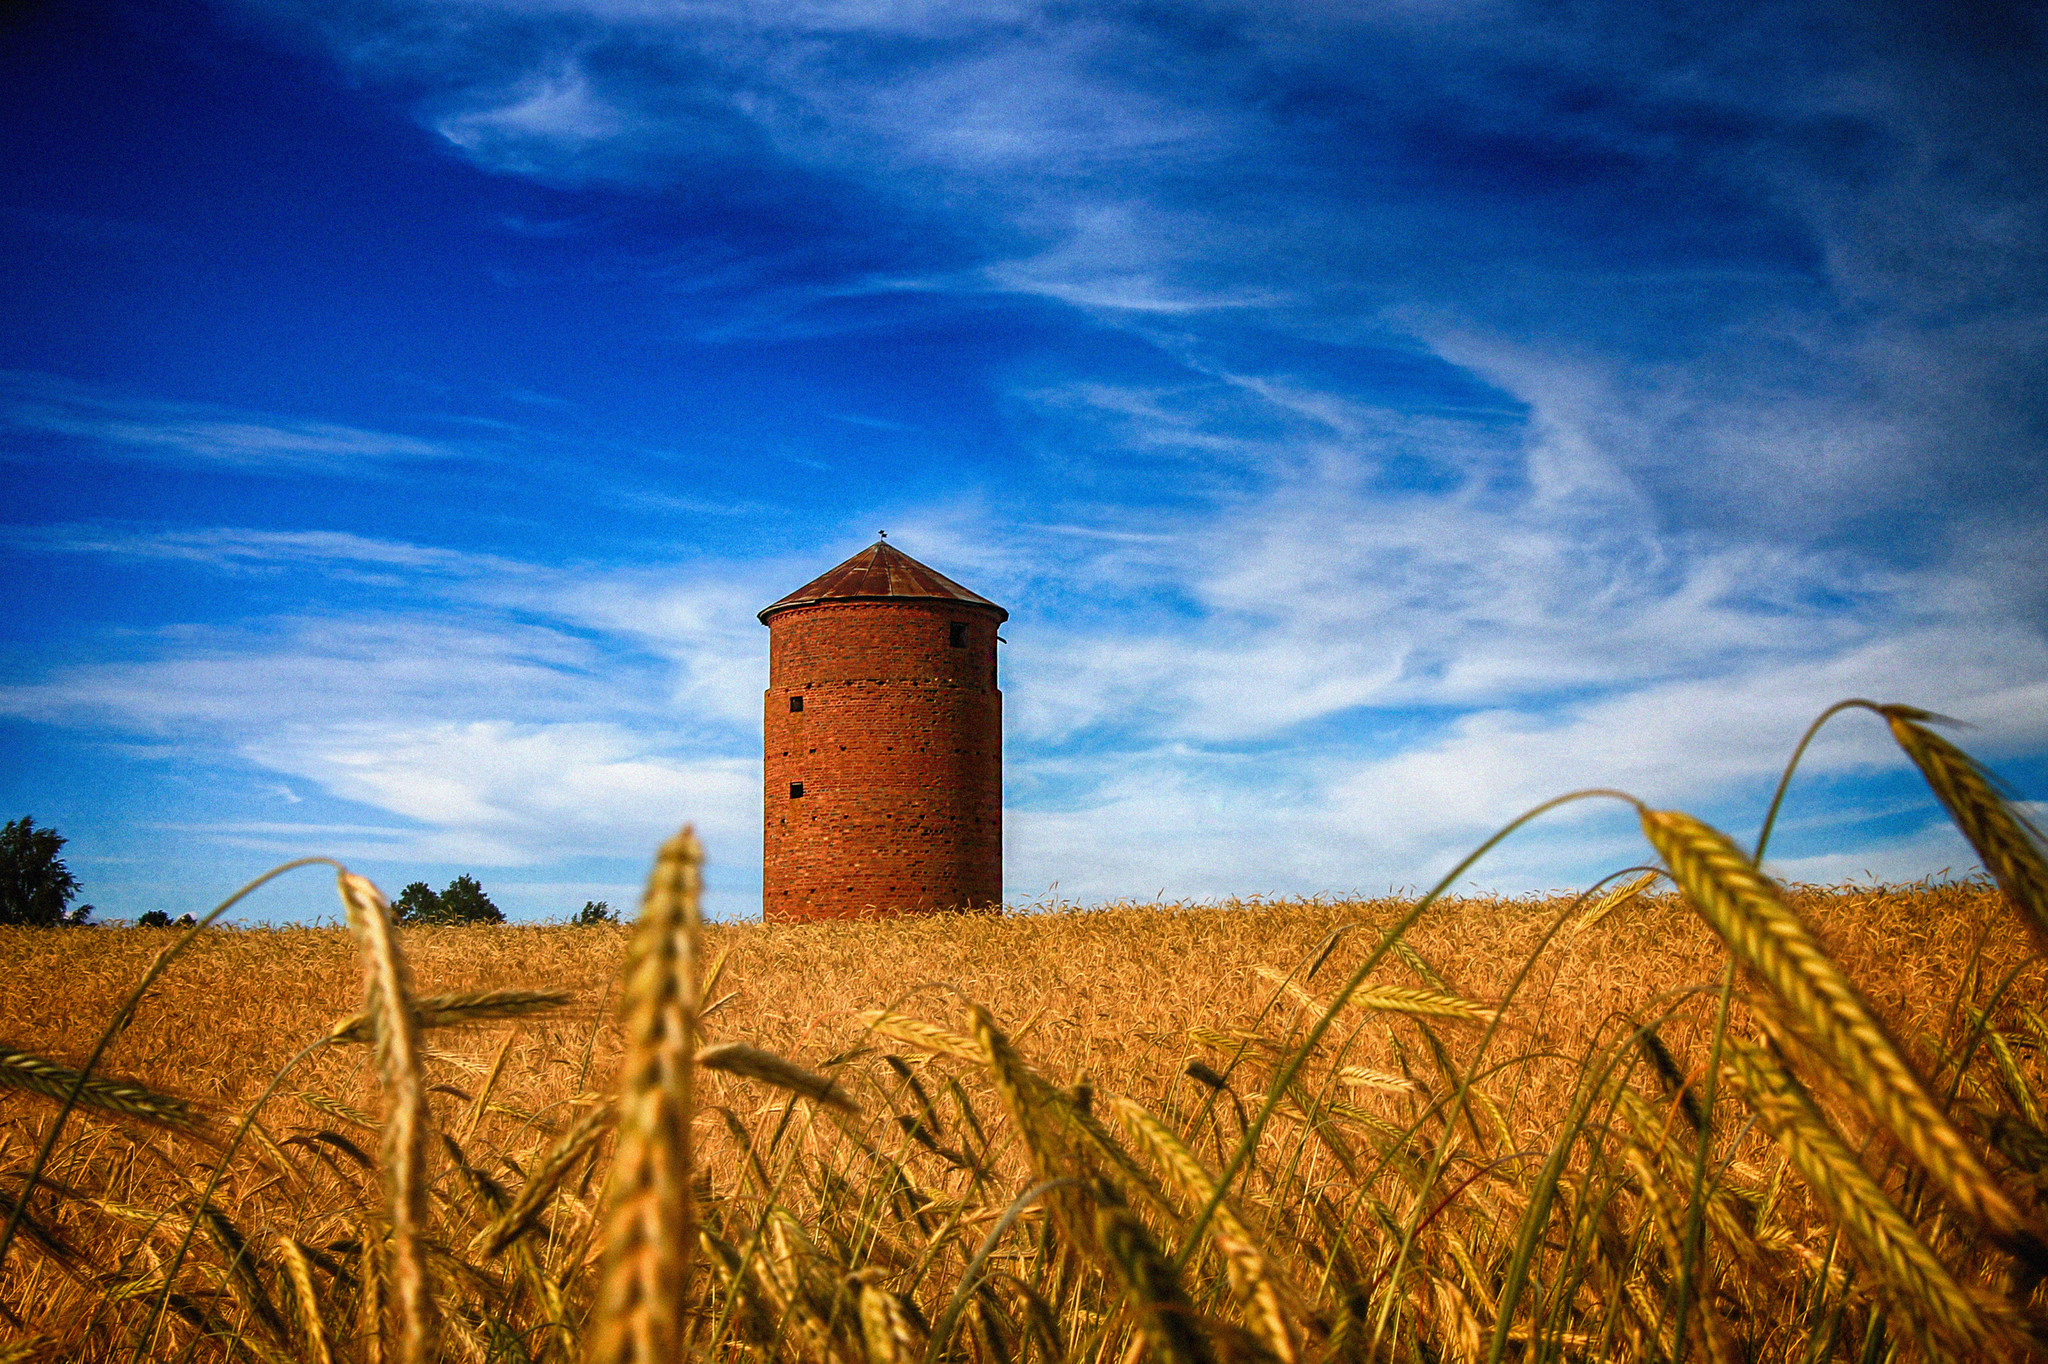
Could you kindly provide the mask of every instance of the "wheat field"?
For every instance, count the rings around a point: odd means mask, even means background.
[[[1643,811],[1644,864],[1580,895],[1156,905],[809,925],[700,925],[698,850],[686,831],[661,850],[635,927],[395,929],[376,887],[340,872],[348,930],[0,930],[8,990],[0,1000],[0,1360],[480,1361],[801,1360],[824,1364],[1280,1361],[2020,1359],[2048,1353],[2044,965],[2037,953],[2048,902],[2038,833],[1915,710],[1875,707],[1984,859],[1985,879],[1919,887],[1776,887],[1723,835],[1678,813]]]

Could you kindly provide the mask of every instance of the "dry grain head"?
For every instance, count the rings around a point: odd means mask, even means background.
[[[392,1279],[400,1325],[398,1357],[402,1364],[420,1364],[435,1310],[427,1285],[424,1251],[420,1241],[427,1215],[424,1132],[425,1104],[420,1065],[417,1012],[408,969],[398,945],[387,901],[370,880],[345,870],[337,878],[349,925],[358,941],[363,964],[366,1015],[373,1020],[377,1056],[385,1095],[382,1164],[389,1213]]]
[[[2000,794],[1993,778],[1973,759],[1922,723],[1936,717],[1914,708],[1894,705],[1876,708],[1886,719],[1896,740],[1918,768],[2028,926],[2038,952],[2048,953],[2048,859],[2043,856],[2041,833]]]
[[[1776,888],[1724,834],[1682,812],[1642,810],[1641,821],[1647,838],[1664,858],[1676,883],[1744,965],[1754,971],[1780,1000],[1787,1018],[1850,1083],[1851,1087],[1955,1202],[2012,1245],[2029,1245],[2021,1215],[1965,1141],[1851,981],[1825,953]]]
[[[698,997],[697,967],[703,852],[692,830],[686,827],[660,849],[628,951],[622,1012],[627,1047],[620,1078],[617,1145],[606,1197],[604,1265],[585,1358],[595,1364],[664,1364],[679,1357],[682,1296],[695,1243],[691,1204],[693,1075]]]
[[[739,1043],[724,1043],[702,1049],[696,1056],[696,1064],[704,1068],[737,1075],[792,1092],[846,1113],[858,1113],[859,1107],[832,1080],[805,1069],[773,1053]]]

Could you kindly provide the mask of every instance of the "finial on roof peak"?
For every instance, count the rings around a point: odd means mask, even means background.
[[[887,534],[886,530],[880,530],[878,533],[879,538],[883,540],[887,540]]]

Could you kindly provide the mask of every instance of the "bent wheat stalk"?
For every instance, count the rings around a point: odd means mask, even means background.
[[[1207,1232],[1223,1258],[1231,1288],[1246,1308],[1254,1329],[1267,1349],[1284,1364],[1294,1364],[1297,1354],[1274,1272],[1257,1241],[1226,1198],[1218,1203]],[[1197,1207],[1207,1202],[1217,1189],[1214,1177],[1171,1129],[1141,1104],[1120,1094],[1111,1098],[1112,1106],[1134,1136],[1149,1148],[1155,1163]]]
[[[1697,911],[1784,1003],[1788,1019],[1809,1039],[1956,1204],[1980,1220],[2011,1249],[2033,1258],[2040,1248],[2025,1220],[1936,1102],[1853,984],[1825,953],[1774,886],[1725,835],[1685,813],[1642,809],[1643,830]]]
[[[474,1237],[469,1248],[488,1258],[495,1258],[534,1225],[539,1215],[580,1161],[608,1131],[614,1116],[609,1105],[600,1105],[584,1115],[556,1144],[534,1169],[521,1191],[497,1217]]]
[[[82,1073],[35,1055],[10,1048],[0,1048],[0,1088],[14,1088],[37,1094],[60,1103],[73,1098],[79,1106],[185,1132],[198,1133],[206,1125],[206,1114],[184,1099],[158,1093],[134,1081],[109,1078],[86,1078]]]
[[[415,1029],[429,1029],[498,1020],[523,1018],[561,1008],[573,1000],[570,992],[513,989],[422,997],[413,1002]],[[338,1044],[367,1044],[375,1038],[375,1018],[367,1011],[350,1016],[336,1023],[329,1033],[329,1040]]]
[[[2020,912],[2038,952],[2048,953],[2048,859],[2043,856],[2041,833],[1998,792],[1995,781],[1977,761],[1929,729],[1924,722],[1937,717],[1906,705],[1873,706],[1887,722],[1896,741],[1916,766],[2002,890]]]
[[[1976,1304],[1820,1114],[1760,1047],[1731,1042],[1726,1049],[1727,1075],[1780,1140],[1791,1162],[1864,1252],[1868,1265],[1886,1280],[1903,1303],[1959,1343],[1984,1347],[1992,1330]]]
[[[748,1078],[789,1091],[849,1114],[859,1112],[859,1106],[832,1080],[805,1069],[773,1053],[739,1043],[723,1043],[700,1050],[694,1060],[702,1067]]]

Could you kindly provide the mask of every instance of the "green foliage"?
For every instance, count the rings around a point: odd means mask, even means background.
[[[443,922],[443,909],[440,896],[425,883],[416,881],[405,886],[392,906],[395,919],[402,924],[429,924]]]
[[[604,901],[587,901],[583,907],[570,922],[574,926],[590,926],[619,923],[619,915]]]
[[[498,924],[504,922],[504,916],[475,879],[467,874],[458,877],[438,894],[422,881],[407,885],[393,904],[394,915],[400,923],[412,925]]]
[[[138,918],[135,926],[144,928],[159,927],[175,927],[188,928],[194,926],[195,920],[191,914],[187,913],[174,920],[164,911],[159,909],[147,911]]]
[[[43,926],[85,922],[93,908],[88,905],[67,916],[67,909],[80,888],[59,853],[67,840],[53,829],[37,829],[27,815],[0,828],[0,925]]]
[[[440,898],[447,922],[460,923],[503,923],[504,915],[487,896],[478,882],[467,874],[458,877],[443,890]]]

